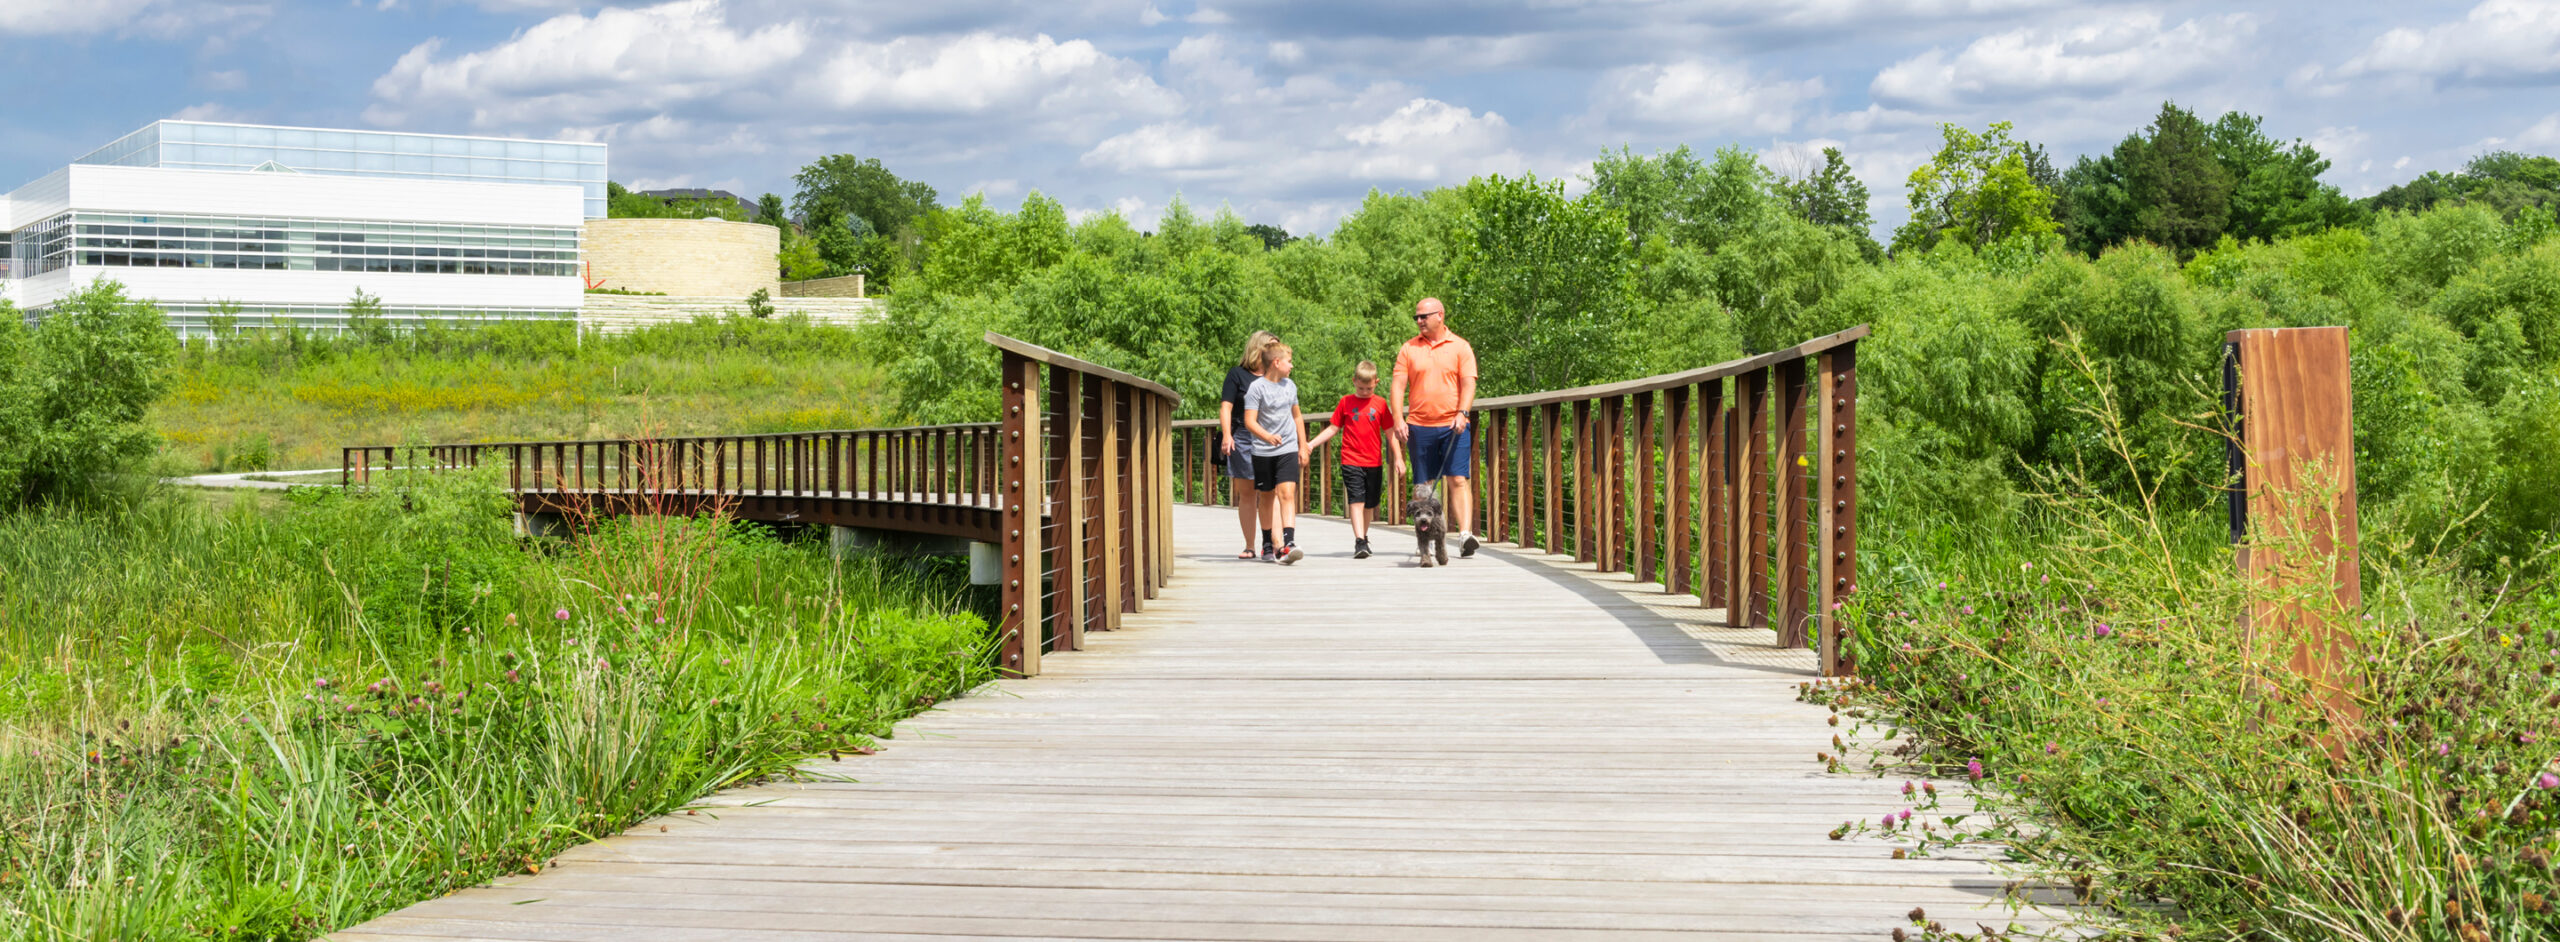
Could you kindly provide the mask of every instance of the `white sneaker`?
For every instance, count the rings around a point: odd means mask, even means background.
[[[1458,533],[1460,548],[1459,557],[1464,558],[1471,558],[1476,552],[1479,546],[1477,539],[1470,533]]]

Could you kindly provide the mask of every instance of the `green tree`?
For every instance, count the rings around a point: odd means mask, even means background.
[[[237,338],[239,317],[243,311],[243,306],[235,300],[217,300],[208,306],[206,320],[209,336],[225,341]]]
[[[791,208],[813,221],[821,215],[845,214],[863,220],[866,234],[894,235],[937,205],[935,188],[921,181],[904,180],[883,166],[878,159],[841,154],[826,156],[804,167],[793,177],[798,189]]]
[[[1261,240],[1267,251],[1276,251],[1296,239],[1279,226],[1267,224],[1254,224],[1247,227],[1248,232]]]
[[[388,323],[385,309],[380,299],[358,287],[342,311],[344,329],[347,335],[363,343],[374,344],[388,343],[392,337],[392,331]]]
[[[2012,136],[2011,122],[1993,122],[1981,134],[1951,123],[1941,125],[1943,147],[1931,160],[1914,170],[1908,179],[1910,219],[1895,235],[1893,251],[1925,250],[1946,238],[1975,248],[2056,231],[2052,215],[2053,193],[2038,182],[2034,148]]]
[[[2194,114],[2165,101],[2147,136],[2130,138],[2116,152],[2127,180],[2127,195],[2133,208],[2133,235],[2172,248],[2183,258],[2217,242],[2229,220],[2233,178],[2215,154],[2206,126]]]
[[[792,228],[786,211],[784,200],[779,195],[768,192],[759,197],[756,206],[754,221],[773,226],[788,231]]]
[[[746,210],[731,200],[714,198],[708,199],[682,198],[666,199],[633,192],[616,182],[608,181],[608,218],[678,218],[682,219],[717,218],[745,222]]]
[[[1882,250],[1869,233],[1873,223],[1869,210],[1869,191],[1849,168],[1841,151],[1833,146],[1823,149],[1824,166],[1799,179],[1779,179],[1775,185],[1776,192],[1790,211],[1807,222],[1853,235],[1863,256],[1870,261],[1881,260]]]
[[[1476,345],[1486,395],[1556,388],[1617,374],[1625,368],[1634,267],[1622,214],[1592,195],[1568,200],[1560,182],[1524,177],[1491,176],[1474,179],[1462,188],[1465,209],[1450,268],[1447,300],[1453,324]]]
[[[825,277],[831,272],[826,259],[820,254],[816,241],[786,228],[781,237],[781,246],[776,256],[781,280],[794,281]]]
[[[1686,144],[1648,157],[1636,155],[1623,145],[1614,153],[1605,150],[1592,164],[1589,194],[1625,218],[1631,250],[1641,255],[1658,230],[1665,230],[1683,218],[1683,208],[1706,169]]]
[[[2331,163],[2309,145],[2297,139],[2287,146],[2264,135],[2259,117],[2235,111],[2225,114],[2210,127],[2208,137],[2217,159],[2233,179],[2227,233],[2239,239],[2268,241],[2356,223],[2361,214],[2337,187],[2319,181]]]
[[[137,472],[159,445],[159,435],[145,422],[148,410],[167,390],[178,345],[160,310],[150,302],[128,297],[119,283],[101,280],[57,302],[33,331],[27,331],[15,309],[0,303],[0,494],[19,505],[42,500],[85,500],[101,494],[110,475]]]

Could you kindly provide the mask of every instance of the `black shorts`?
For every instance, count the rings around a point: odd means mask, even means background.
[[[1296,484],[1300,479],[1299,455],[1294,451],[1277,455],[1253,455],[1251,461],[1256,491],[1272,491],[1281,483]]]
[[[1377,506],[1382,486],[1383,470],[1381,466],[1364,467],[1347,465],[1338,466],[1347,497],[1347,503],[1373,506]]]

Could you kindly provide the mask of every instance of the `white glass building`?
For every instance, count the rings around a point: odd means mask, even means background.
[[[243,125],[161,120],[1,197],[0,295],[33,315],[99,278],[122,281],[133,295],[158,301],[179,331],[200,335],[215,312],[235,313],[241,326],[339,327],[347,301],[360,290],[380,299],[390,321],[574,318],[584,296],[578,256],[582,224],[605,215],[605,144]]]

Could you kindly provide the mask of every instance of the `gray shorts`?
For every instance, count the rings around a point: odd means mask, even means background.
[[[1250,444],[1254,439],[1247,433],[1239,432],[1235,433],[1234,446],[1225,459],[1225,463],[1228,477],[1234,479],[1254,479],[1254,468],[1250,451]]]

